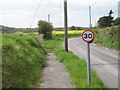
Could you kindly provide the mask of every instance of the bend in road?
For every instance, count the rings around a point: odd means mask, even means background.
[[[91,59],[91,66],[97,73],[101,79],[105,84],[107,86],[111,88],[118,88],[118,51],[109,50],[109,49],[95,45],[96,44],[92,44],[90,45]],[[70,50],[79,57],[82,58],[84,58],[86,61],[87,55],[86,57],[87,53],[86,42],[83,41],[81,37],[79,37],[75,38],[69,39],[69,50]]]

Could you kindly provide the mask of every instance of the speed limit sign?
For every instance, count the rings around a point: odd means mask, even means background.
[[[94,33],[90,30],[85,30],[82,34],[82,39],[86,42],[92,42],[94,39]]]
[[[88,78],[88,82],[90,85],[91,81],[91,77],[90,66],[90,41],[91,43],[94,39],[94,33],[90,30],[85,30],[82,34],[82,38],[86,43],[87,41],[87,64]]]

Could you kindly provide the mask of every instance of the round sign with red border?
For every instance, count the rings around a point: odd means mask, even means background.
[[[86,42],[92,42],[94,39],[94,35],[93,31],[89,30],[85,30],[82,34],[82,39]]]

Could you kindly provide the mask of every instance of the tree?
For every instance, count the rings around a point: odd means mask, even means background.
[[[74,26],[73,26],[69,29],[74,30],[77,28]]]
[[[113,25],[120,25],[120,17],[119,17],[115,19],[113,23]]]
[[[101,17],[98,22],[98,27],[102,27],[100,28],[105,27],[111,26],[111,21],[109,17],[110,16],[103,16],[105,17]]]
[[[114,11],[110,10],[109,15],[110,16],[114,13],[112,12]]]
[[[110,16],[106,16],[100,17],[100,18],[97,23],[98,23],[98,27],[102,27],[100,28],[104,27],[108,27],[112,25],[113,21],[114,16],[113,18],[112,15],[113,14],[112,10],[110,10],[109,15]]]
[[[46,21],[40,20],[38,23],[38,32],[39,34],[43,34],[43,38],[48,39],[52,38],[52,34],[53,26],[52,24]]]

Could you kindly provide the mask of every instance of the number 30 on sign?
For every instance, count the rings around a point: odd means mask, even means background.
[[[82,39],[86,42],[92,42],[94,39],[94,33],[90,30],[85,30],[82,34]]]

